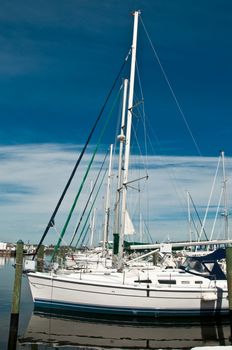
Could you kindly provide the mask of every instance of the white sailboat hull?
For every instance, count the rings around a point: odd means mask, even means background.
[[[148,283],[128,282],[123,284],[124,275],[116,273],[108,276],[101,274],[86,274],[59,275],[40,273],[28,273],[30,286],[35,306],[40,308],[62,310],[65,312],[84,312],[100,314],[139,316],[150,316],[155,317],[160,316],[203,315],[214,315],[224,313],[228,313],[228,306],[227,291],[225,287],[217,286],[213,282],[203,278],[204,282],[200,287],[188,287],[169,284],[159,286],[154,283]]]

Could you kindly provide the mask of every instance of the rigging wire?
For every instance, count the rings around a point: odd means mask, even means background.
[[[85,144],[72,171],[72,172],[60,197],[58,202],[51,216],[43,234],[39,243],[36,249],[32,259],[34,260],[36,255],[37,255],[38,251],[44,240],[50,228],[53,224],[57,213],[63,200],[70,185],[78,167],[82,159],[86,149],[88,145],[97,126],[97,125],[101,118],[112,93],[121,74],[124,69],[125,66],[131,53],[131,47],[130,49],[126,56],[112,85],[103,104],[90,132]]]
[[[139,195],[135,203],[133,200],[133,209],[131,218],[132,217],[133,219],[134,214],[136,211],[138,204],[137,202],[140,202],[141,192],[140,184],[140,180],[145,178],[147,181],[148,177],[147,168],[141,148],[138,138],[137,132],[139,125],[139,123],[141,120],[142,119],[140,113],[138,114],[136,113],[134,108],[137,108],[139,113],[139,106],[141,103],[139,99],[137,99],[139,103],[135,103],[132,110],[132,117],[133,115],[132,124],[132,130],[134,137],[135,142],[139,153],[139,156],[142,161],[143,168],[145,172],[145,176],[143,177],[141,177],[140,172],[141,170],[139,166],[139,168],[135,170],[135,172],[139,171],[139,176],[137,176],[138,180],[134,180],[138,182],[138,189]],[[135,127],[134,125],[134,120],[135,116],[137,123]],[[137,164],[136,163],[136,159],[132,159],[133,163]],[[132,186],[129,186],[130,181],[127,182],[127,187],[131,187]],[[132,188],[136,189],[134,187],[132,187]]]
[[[185,203],[183,199],[183,197],[181,197],[177,189],[177,187],[175,183],[176,178],[175,174],[173,170],[173,167],[169,167],[168,171],[167,172],[168,175],[171,183],[174,189],[175,193],[178,198],[183,213],[185,213]],[[166,166],[168,162],[167,157],[163,156],[161,157],[156,154],[153,144],[149,135],[149,134],[147,135],[148,141],[149,143],[153,153],[157,155],[157,157],[161,160],[159,161],[163,162]],[[152,125],[150,123],[149,119],[147,119],[147,123],[150,131],[151,131],[153,137],[156,141],[158,145],[158,147],[160,147],[158,138],[154,132]]]
[[[223,189],[222,187],[218,203],[217,209],[216,211],[214,220],[212,229],[211,231],[210,240],[212,240],[215,228],[216,223],[218,216],[219,211],[221,204],[221,202],[223,194]]]
[[[199,237],[199,231],[196,223],[192,215],[190,215],[190,217],[192,221],[195,231],[197,235],[197,240]]]
[[[147,127],[146,119],[147,121],[145,110],[144,97],[142,85],[142,81],[140,77],[140,73],[139,68],[137,62],[136,63],[136,71],[138,80],[138,84],[140,92],[142,104],[141,102],[141,106],[142,110],[141,112],[139,108],[140,116],[140,118],[142,122],[144,139],[144,146],[145,154],[144,158],[145,158],[144,164],[146,168],[147,169],[148,169],[148,143],[147,134],[148,136],[146,125]],[[147,222],[150,222],[149,200],[149,198],[148,185],[147,187],[146,185],[146,212]],[[147,175],[148,173],[148,172],[146,169]],[[145,183],[144,186],[145,188]]]
[[[146,151],[147,165],[148,163],[148,153],[147,149],[148,149],[147,143],[149,143],[152,150],[153,154],[156,154],[156,152],[153,146],[153,144],[151,140],[149,135],[146,130],[146,125],[149,124],[148,127],[150,131],[151,129],[153,136],[154,140],[155,139],[158,146],[160,149],[160,143],[158,138],[154,131],[154,130],[151,124],[150,123],[148,118],[145,119],[146,116],[145,111],[145,107],[144,103],[142,104],[143,108],[143,112],[141,116],[141,117],[143,121],[144,131],[146,146]],[[175,190],[175,192],[180,201],[182,208],[183,212],[184,211],[184,207],[182,199],[179,195],[175,184],[174,183],[173,178],[175,178],[174,174],[171,174],[170,179],[172,183]],[[140,89],[140,93],[142,97],[142,101],[144,101],[144,98],[142,86],[138,65],[136,65],[137,71],[138,80]]]
[[[202,223],[202,221],[200,217],[194,202],[192,197],[190,193],[189,192],[189,197],[193,206],[194,210],[196,214],[200,224],[203,232],[207,241],[209,240],[206,233],[205,229]],[[198,241],[200,241],[200,233],[198,236]]]
[[[147,164],[142,154],[141,147],[139,143],[137,133],[133,124],[132,122],[132,129],[134,137],[135,140],[138,148],[139,156],[141,160],[141,167],[143,164],[144,169],[142,170],[145,172],[145,176],[141,177],[141,173],[140,175],[141,170],[140,165],[137,169],[137,166],[135,172],[139,171],[138,182],[138,189],[139,195],[135,202],[133,200],[133,208],[134,208],[133,212],[134,214],[136,212],[138,207],[139,207],[139,212],[141,215],[141,198],[143,191],[142,189],[146,188],[146,180],[143,184],[142,188],[141,187],[140,181],[143,179],[148,180],[149,176],[148,177]],[[148,199],[148,194],[147,196],[147,201]],[[136,163],[136,159],[134,162]],[[129,183],[128,181],[127,185]],[[133,213],[132,215],[133,218]]]
[[[120,89],[118,93],[119,94],[117,94],[110,111],[107,119],[103,127],[99,138],[88,166],[76,196],[72,205],[66,221],[61,232],[60,238],[59,239],[54,249],[53,254],[51,260],[52,261],[61,243],[71,218],[76,205],[85,182],[91,167],[94,160],[99,147],[106,130],[107,127],[112,116],[113,111],[120,94]]]
[[[138,137],[134,126],[132,123],[132,128],[135,140],[136,141],[139,153],[140,158],[141,156],[142,162],[143,167],[144,166],[145,173],[148,177],[148,174],[146,164],[144,160],[144,158],[142,154],[141,147],[139,143]]]
[[[136,61],[136,69],[138,80],[139,87],[141,96],[142,105],[142,109],[141,118],[143,122],[144,136],[145,155],[146,162],[144,163],[147,164],[147,157],[148,153],[147,140],[146,121],[146,118],[144,102],[144,98],[142,86],[140,75],[139,68]]]
[[[114,139],[113,154],[113,158],[115,157],[118,140],[118,133],[120,133],[121,129],[121,124],[120,126],[122,112],[122,108],[123,102],[122,104],[123,98],[123,82],[120,88],[121,92],[119,107],[118,110],[118,114],[117,119],[115,132]],[[124,82],[124,79],[123,80]]]
[[[94,191],[99,178],[104,165],[107,157],[109,153],[109,150],[107,150],[107,151],[104,158],[94,183],[93,188],[92,188],[88,198],[85,205],[78,223],[75,228],[73,236],[70,242],[69,246],[71,246],[79,228],[81,224],[83,218],[87,209],[89,203],[91,199],[92,195]]]
[[[202,226],[201,228],[199,240],[201,239],[201,237],[202,231],[205,226],[205,221],[206,223],[207,216],[209,209],[210,204],[213,193],[213,192],[215,185],[215,184],[217,177],[218,172],[221,159],[221,155],[218,160],[217,166],[215,174],[213,181],[213,182],[210,194],[207,205],[206,210],[204,217]]]
[[[85,239],[90,228],[90,224],[89,223],[86,229],[85,233],[81,242],[80,246],[83,246],[84,244]],[[86,246],[88,241],[87,239]]]
[[[160,67],[161,71],[168,86],[172,96],[179,111],[183,119],[187,129],[192,139],[197,151],[200,156],[202,156],[202,154],[196,141],[188,123],[182,108],[173,89],[165,71],[162,65],[157,52],[154,46],[142,19],[140,15],[140,19],[145,32],[152,49],[153,52]]]
[[[79,243],[84,231],[89,220],[89,218],[95,203],[98,196],[98,195],[103,183],[103,181],[106,175],[108,169],[106,168],[100,183],[98,189],[91,206],[89,212],[85,221],[83,227],[76,244],[75,247],[76,248]],[[84,238],[85,240],[85,235]]]

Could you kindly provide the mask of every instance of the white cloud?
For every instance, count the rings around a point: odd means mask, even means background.
[[[14,242],[21,239],[35,243],[39,241],[42,234],[74,166],[79,155],[81,147],[77,145],[41,144],[37,145],[0,146],[0,199],[1,221],[0,241],[10,241]],[[169,157],[147,156],[147,164],[149,179],[140,181],[140,199],[136,190],[138,183],[132,183],[133,189],[129,188],[128,195],[128,207],[138,232],[139,225],[137,212],[140,206],[142,215],[154,241],[162,241],[168,238],[175,240],[187,240],[189,236],[187,217],[187,209],[186,190],[190,192],[203,222],[204,215],[216,170],[218,158],[184,157]],[[84,156],[82,164],[71,186],[67,198],[62,206],[56,222],[57,228],[60,233],[81,182],[91,156],[89,152]],[[69,243],[74,226],[83,208],[90,191],[90,180],[94,181],[104,155],[100,154],[96,158],[93,168],[78,202],[74,217],[71,222],[71,228],[68,228],[65,242]],[[220,167],[218,178],[215,184],[215,190],[212,199],[206,226],[208,235],[210,235],[214,213],[215,213],[222,185],[222,172]],[[145,176],[145,172],[137,162],[137,157],[131,156],[130,180]],[[104,205],[103,192],[96,203],[97,210],[98,236],[102,225],[102,213]],[[226,158],[227,186],[228,198],[231,198],[230,174],[232,169],[232,163],[230,158]],[[53,243],[57,242],[57,234],[52,230],[48,235],[46,242]],[[223,221],[221,220],[214,237],[223,234]],[[230,208],[230,201],[227,206]],[[114,199],[112,194],[112,204]]]

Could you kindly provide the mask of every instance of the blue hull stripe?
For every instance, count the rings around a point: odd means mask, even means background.
[[[120,308],[108,307],[92,305],[85,304],[85,305],[71,303],[67,303],[56,301],[36,299],[34,301],[35,307],[46,310],[59,310],[63,312],[74,312],[89,313],[111,315],[116,315],[139,316],[148,316],[152,317],[165,316],[190,316],[213,315],[215,316],[223,314],[228,314],[228,310],[203,309],[199,310],[193,310],[189,309],[181,310],[175,309],[177,310],[169,309],[171,310],[153,309],[135,308]]]

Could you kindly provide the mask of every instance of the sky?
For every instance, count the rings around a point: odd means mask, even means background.
[[[133,18],[130,13],[137,9],[141,10],[138,38],[137,71],[135,86],[135,95],[145,113],[147,140],[139,149],[132,140],[131,179],[143,173],[138,165],[137,154],[147,152],[146,163],[149,179],[143,188],[147,195],[140,204],[144,212],[143,217],[154,241],[172,239],[186,240],[189,236],[187,217],[186,191],[190,191],[203,219],[209,198],[220,151],[225,150],[228,194],[228,206],[230,210],[230,190],[232,113],[231,96],[232,66],[232,3],[228,0],[152,0],[127,0],[123,1],[109,0],[26,1],[1,2],[0,30],[0,121],[0,202],[1,218],[0,241],[14,242],[20,239],[34,243],[38,242],[91,129],[104,103],[115,78],[131,46]],[[129,77],[129,64],[120,76],[103,116],[101,123],[92,138],[81,168],[71,190],[67,202],[61,209],[61,219],[57,218],[57,231],[48,235],[47,242],[53,244],[62,228],[62,221],[66,217],[94,148],[104,127],[104,118],[110,115],[110,122],[101,140],[92,173],[87,181],[83,197],[77,207],[78,216],[89,192],[90,180],[94,181],[105,152],[110,143],[115,143],[120,108],[113,108],[122,80]],[[212,205],[207,223],[212,227],[213,215],[223,182],[220,177],[218,192]],[[137,131],[137,138],[142,138],[145,127],[138,127],[139,116],[135,116],[134,127]],[[100,223],[102,221],[104,195],[100,196],[97,211]],[[130,191],[133,207],[135,192]],[[71,238],[71,230],[66,235]]]

